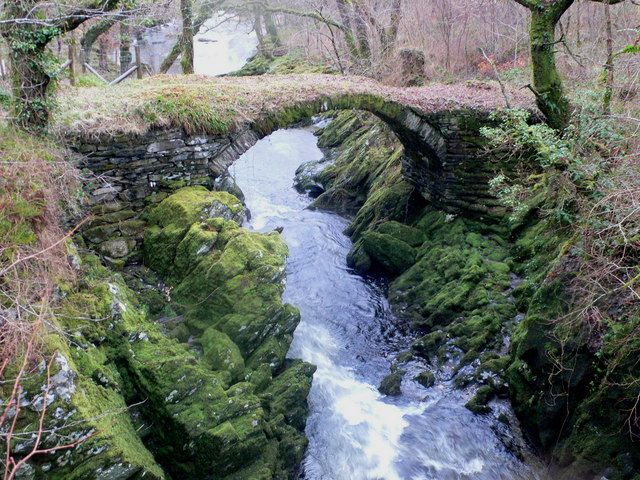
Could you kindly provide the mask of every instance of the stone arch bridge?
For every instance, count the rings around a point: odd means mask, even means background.
[[[94,172],[101,180],[88,188],[94,211],[119,222],[137,213],[145,204],[161,200],[170,190],[183,185],[210,185],[243,153],[261,138],[280,128],[292,125],[324,111],[343,109],[361,109],[375,114],[391,127],[405,147],[404,174],[426,200],[446,211],[476,215],[489,214],[495,202],[488,190],[487,182],[495,168],[492,157],[485,155],[479,130],[484,125],[491,124],[490,113],[505,107],[505,100],[497,85],[481,83],[458,85],[436,85],[414,88],[393,88],[365,78],[322,75],[291,75],[216,79],[198,76],[158,77],[108,91],[109,97],[96,108],[94,88],[68,94],[61,100],[63,107],[54,126],[82,155],[82,166]],[[512,106],[533,110],[533,99],[520,92],[509,91],[508,96]],[[199,115],[213,118],[212,125],[198,124]]]

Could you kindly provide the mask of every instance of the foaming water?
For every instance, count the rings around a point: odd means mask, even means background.
[[[471,414],[464,406],[468,398],[445,381],[426,389],[406,376],[400,397],[388,397],[378,393],[377,386],[389,370],[393,357],[409,346],[411,338],[397,324],[385,296],[386,286],[383,281],[362,278],[346,267],[346,257],[352,242],[342,233],[349,221],[331,212],[308,210],[309,198],[296,192],[293,187],[294,172],[301,163],[322,158],[314,135],[307,129],[279,130],[257,143],[236,162],[231,171],[244,194],[252,216],[247,226],[263,232],[283,226],[283,236],[290,249],[284,300],[300,308],[302,319],[296,331],[288,356],[303,359],[318,366],[309,397],[310,413],[306,429],[309,445],[303,464],[302,478],[312,480],[530,479],[539,477],[505,448],[496,435],[494,422]]]

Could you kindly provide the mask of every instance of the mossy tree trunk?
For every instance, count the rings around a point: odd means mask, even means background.
[[[57,60],[47,48],[50,41],[61,35],[72,31],[87,20],[116,9],[120,5],[120,0],[95,0],[87,3],[80,8],[63,12],[56,12],[55,18],[47,18],[49,3],[35,0],[5,1],[1,17],[5,22],[0,25],[0,33],[9,47],[11,85],[13,94],[12,121],[20,127],[32,130],[42,130],[47,124],[52,101],[48,95],[49,87],[52,81],[52,73],[57,65]]]
[[[345,40],[352,62],[357,62],[360,56],[360,51],[356,43],[351,26],[352,15],[350,6],[348,0],[336,0],[338,10],[344,30],[343,31]]]
[[[372,52],[371,47],[367,26],[365,19],[366,14],[364,11],[362,6],[358,2],[354,2],[354,21],[356,37],[357,38],[360,57],[369,61]]]
[[[49,117],[50,104],[47,96],[47,92],[51,79],[46,59],[49,54],[46,50],[46,44],[32,44],[27,55],[21,48],[11,47],[9,56],[10,60],[10,76],[13,99],[12,113],[14,122],[25,129],[41,129],[47,124]]]
[[[181,0],[181,10],[183,29],[182,27],[181,44],[181,65],[184,74],[190,74],[194,73],[194,39],[195,33],[193,13],[193,4],[192,0]]]
[[[102,20],[88,28],[81,40],[81,45],[83,53],[83,60],[88,63],[90,63],[92,48],[99,36],[106,32],[118,21],[118,17],[114,16],[107,19]]]
[[[533,84],[538,106],[547,119],[547,123],[554,129],[563,130],[568,123],[570,115],[570,106],[565,94],[562,79],[556,65],[555,52],[556,47],[555,36],[556,25],[564,11],[559,14],[551,9],[532,9],[530,28],[530,44],[533,73]]]
[[[555,47],[560,42],[555,40],[555,29],[562,16],[576,0],[514,0],[520,4],[526,7],[531,11],[530,29],[530,45],[533,74],[533,84],[532,89],[536,97],[537,105],[546,118],[547,123],[552,127],[558,130],[564,130],[570,119],[570,104],[565,94],[562,79],[557,67],[555,57]],[[610,5],[620,3],[626,0],[591,0],[600,3],[606,3]]]

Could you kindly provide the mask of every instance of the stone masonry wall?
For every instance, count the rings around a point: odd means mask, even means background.
[[[177,128],[150,131],[142,136],[126,136],[81,143],[75,147],[83,156],[82,167],[91,170],[96,177],[86,188],[93,217],[83,233],[88,245],[100,253],[115,267],[137,259],[145,225],[138,215],[146,205],[159,202],[177,188],[190,185],[213,186],[214,180],[224,174],[232,163],[266,133],[263,129],[246,127],[231,135],[189,135]],[[480,126],[488,122],[488,115],[467,110],[447,111],[425,115],[407,109],[390,115],[384,112],[375,112],[392,127],[406,147],[404,166],[405,174],[425,198],[444,210],[456,213],[464,212],[480,215],[491,213],[497,204],[488,191],[488,180],[491,174],[492,162],[483,153],[479,132]]]

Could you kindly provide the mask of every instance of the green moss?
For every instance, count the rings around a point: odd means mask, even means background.
[[[224,370],[229,372],[234,380],[239,379],[244,371],[244,360],[238,348],[235,344],[227,335],[212,328],[204,332],[200,339],[204,352],[204,360],[213,370]]]
[[[436,380],[435,376],[431,371],[427,370],[425,370],[419,374],[413,379],[418,382],[426,388],[428,388],[434,385]]]
[[[60,389],[56,389],[56,395],[45,416],[45,429],[55,429],[65,439],[88,438],[73,449],[48,455],[45,462],[34,462],[36,475],[56,479],[81,479],[98,477],[101,471],[121,470],[129,475],[162,480],[165,476],[150,452],[143,444],[129,415],[129,409],[122,394],[125,387],[112,358],[114,341],[118,341],[121,326],[127,325],[128,321],[121,316],[124,308],[134,309],[129,303],[115,302],[111,292],[117,287],[96,282],[95,277],[101,278],[106,271],[88,256],[81,262],[87,274],[77,288],[71,288],[59,305],[54,327],[43,339],[44,356],[49,357],[55,353],[52,375],[70,385],[69,398],[64,398]],[[47,377],[42,370],[29,376],[26,390],[36,393],[45,387]],[[56,331],[70,332],[74,346],[70,349],[65,338],[58,335]],[[46,462],[50,468],[46,473],[41,469]],[[53,446],[45,439],[45,446]],[[32,421],[25,417],[27,423]]]
[[[414,264],[416,257],[416,251],[406,243],[390,235],[367,231],[362,236],[362,248],[372,260],[373,265],[378,265],[387,272],[393,275],[397,275],[408,269]]]
[[[382,234],[388,235],[407,244],[412,247],[419,247],[425,242],[426,238],[425,234],[421,230],[403,224],[396,221],[390,221],[379,224],[376,231]]]
[[[306,418],[306,399],[313,369],[306,363],[285,368],[285,357],[292,339],[292,334],[300,319],[298,309],[283,304],[281,298],[284,287],[284,269],[287,247],[278,233],[262,234],[241,229],[234,220],[241,211],[230,206],[211,208],[212,200],[219,203],[219,192],[188,188],[181,189],[144,213],[151,226],[145,232],[145,255],[152,267],[158,265],[171,287],[171,306],[184,315],[184,320],[170,334],[183,341],[189,337],[202,351],[202,358],[187,351],[185,347],[148,333],[149,342],[134,342],[134,355],[124,363],[128,380],[151,399],[150,416],[169,419],[170,429],[155,432],[154,448],[165,462],[176,457],[169,472],[182,478],[201,478],[205,470],[219,477],[242,478],[242,472],[273,478],[276,474],[284,477],[293,467],[289,459],[300,459],[306,444],[301,432]],[[279,438],[274,432],[274,419],[282,415],[284,420],[277,430],[284,432]],[[294,455],[283,447],[284,443],[295,444],[298,453]],[[187,438],[193,446],[188,452],[181,448]],[[236,199],[223,191],[225,198]]]
[[[318,146],[321,148],[327,148],[342,147],[348,139],[362,127],[363,113],[351,110],[343,110],[336,113],[334,117],[328,125],[318,130],[316,134],[318,137]]]
[[[194,186],[180,189],[163,201],[157,206],[146,212],[145,216],[149,224],[163,227],[170,224],[186,229],[191,226],[194,222],[211,217],[223,217],[228,220],[240,219],[243,212],[243,207],[240,201],[227,192],[211,191],[201,186]]]
[[[182,275],[195,261],[191,258],[205,252],[197,253],[203,248],[208,249],[213,236],[212,232],[225,226],[221,221],[207,222],[211,217],[220,217],[226,220],[241,221],[244,210],[240,201],[226,192],[211,192],[201,186],[182,188],[156,205],[145,210],[144,217],[150,227],[145,231],[144,250],[145,264],[169,278]],[[185,242],[178,253],[178,247],[184,238]],[[197,222],[203,222],[198,226],[192,226]]]
[[[281,375],[277,376],[261,396],[265,399],[269,400],[269,409],[273,418],[282,415],[286,418],[288,424],[302,430],[305,424],[308,411],[307,396],[311,386],[312,377],[316,367],[306,362],[297,360],[292,362],[289,366]]]
[[[388,127],[370,114],[355,111],[341,112],[335,120],[324,129],[319,138],[319,144],[332,145],[339,142],[341,146],[336,149],[338,154],[334,163],[320,172],[315,180],[326,187],[326,191],[315,200],[312,206],[319,208],[329,208],[343,214],[356,215],[353,224],[346,230],[355,240],[365,228],[380,221],[393,219],[404,220],[411,211],[407,205],[413,189],[404,179],[401,170],[402,147]]]
[[[425,358],[428,358],[436,354],[437,350],[443,345],[447,338],[445,332],[438,330],[436,330],[425,335],[414,342],[412,348],[414,351]]]
[[[294,52],[290,52],[285,55],[268,58],[259,53],[255,55],[239,70],[230,74],[230,76],[251,76],[269,74],[279,75],[290,74],[313,73],[337,73],[333,67],[317,62],[310,61],[306,56]]]
[[[392,396],[397,396],[401,394],[401,387],[402,379],[404,375],[403,371],[398,370],[384,377],[378,389],[382,394]]]
[[[517,310],[506,293],[511,288],[509,252],[505,246],[486,233],[483,226],[472,221],[460,218],[448,222],[444,213],[426,210],[415,226],[423,233],[425,240],[417,250],[417,262],[392,283],[389,298],[404,305],[408,316],[418,325],[425,328],[440,328],[442,332],[420,339],[413,348],[427,356],[433,355],[439,346],[432,345],[432,339],[442,339],[444,335],[451,338],[452,343],[466,352],[462,362],[468,362],[477,357],[478,353],[487,348],[498,348],[502,343],[502,331],[512,323]]]
[[[489,413],[492,409],[488,406],[488,402],[492,399],[495,394],[494,388],[486,385],[480,387],[477,391],[474,396],[470,401],[465,404],[466,408],[475,413],[480,414]]]

